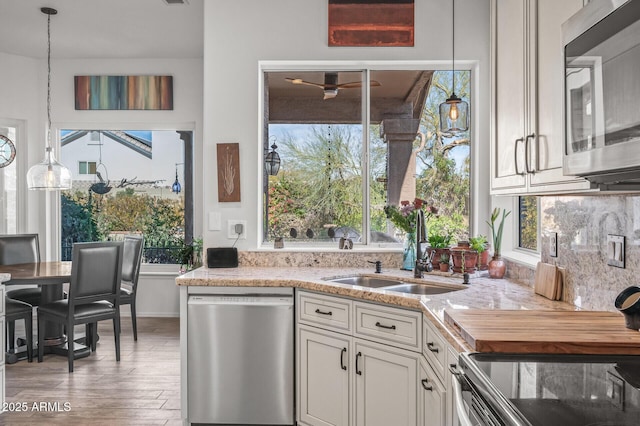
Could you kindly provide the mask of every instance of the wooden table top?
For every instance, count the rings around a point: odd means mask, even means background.
[[[71,269],[72,263],[69,261],[57,261],[53,262],[48,262],[30,263],[10,265],[0,265],[0,273],[10,273],[11,279],[3,283],[5,285],[20,284],[24,284],[25,282],[41,284],[55,284],[68,282],[71,276]]]

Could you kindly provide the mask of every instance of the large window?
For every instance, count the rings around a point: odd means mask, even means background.
[[[186,263],[184,257],[193,242],[193,187],[191,175],[192,165],[192,147],[191,132],[162,131],[62,130],[61,135],[61,162],[69,167],[73,175],[73,189],[61,193],[61,260],[70,260],[73,242],[119,240],[126,234],[134,233],[145,235],[144,263]]]
[[[439,132],[438,106],[451,94],[452,76],[451,71],[413,70],[382,70],[346,71],[327,70],[323,71],[277,71],[265,73],[264,132],[264,149],[265,159],[275,143],[280,162],[278,175],[270,175],[264,169],[263,206],[263,241],[267,244],[280,237],[289,245],[335,246],[338,239],[346,235],[357,244],[380,245],[399,244],[403,237],[385,217],[384,207],[420,198],[439,208],[440,216],[429,221],[430,233],[451,234],[454,240],[469,238],[469,157],[469,132],[452,136]],[[456,93],[468,102],[470,71],[458,71]]]

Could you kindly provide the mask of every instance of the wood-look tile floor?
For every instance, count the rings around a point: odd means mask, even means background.
[[[22,361],[6,366],[6,404],[25,403],[29,409],[25,412],[7,412],[0,414],[0,425],[109,425],[181,425],[180,414],[180,377],[179,318],[138,318],[138,342],[133,341],[130,318],[122,317],[121,360],[116,363],[112,321],[100,321],[98,328],[100,337],[96,351],[88,357],[74,361],[74,372],[69,375],[67,358],[59,355],[45,355],[43,363]],[[42,402],[58,403],[60,411],[34,411],[34,402],[38,408]],[[48,410],[55,409],[55,404],[49,404]],[[67,402],[69,409],[64,411]]]

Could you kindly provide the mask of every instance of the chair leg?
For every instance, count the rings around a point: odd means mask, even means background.
[[[67,324],[67,345],[68,359],[69,373],[73,373],[74,350],[74,325],[70,320]]]
[[[98,339],[97,340],[98,335],[97,330],[97,326],[98,322],[91,324],[91,339],[90,344],[91,350],[95,352],[96,350],[96,346]]]
[[[131,317],[133,329],[134,341],[137,341],[137,323],[136,312],[135,301],[132,301],[131,305],[130,303],[131,309]]]
[[[25,319],[25,327],[27,343],[26,342],[27,350],[27,356],[28,362],[33,362],[33,333],[32,314],[30,311]]]
[[[40,313],[38,313],[37,318],[37,323],[38,345],[38,362],[43,362],[44,346],[43,323],[43,315]]]
[[[117,316],[113,318],[114,333],[115,345],[116,355],[116,359],[119,363],[120,359],[120,328],[119,315],[115,315]]]
[[[84,344],[92,350],[92,344],[93,340],[92,333],[91,323],[87,323],[86,325],[85,323],[85,340]]]
[[[15,352],[15,321],[9,321],[7,322],[8,330],[8,342],[9,352]]]

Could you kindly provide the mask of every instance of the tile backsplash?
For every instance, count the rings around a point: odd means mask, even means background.
[[[542,261],[555,264],[566,268],[565,284],[563,300],[588,310],[601,310],[616,311],[614,301],[619,292],[631,285],[640,285],[640,196],[608,195],[576,196],[540,197],[541,245]],[[625,236],[625,268],[607,265],[608,246],[607,238],[608,234]],[[558,232],[558,257],[550,257],[549,241],[551,232]]]

